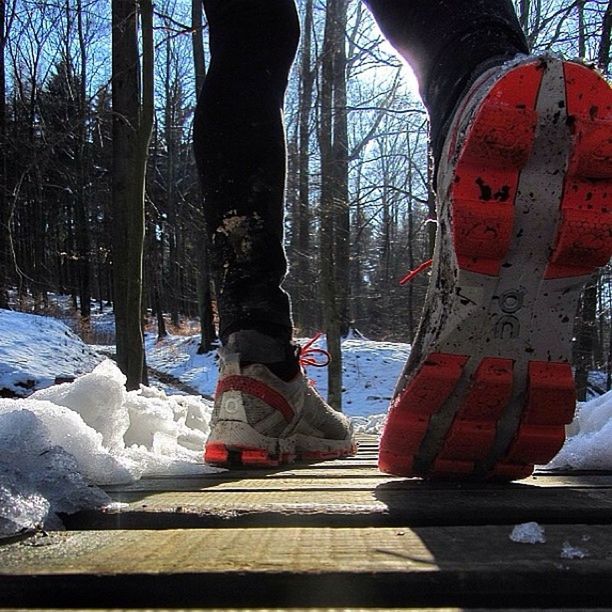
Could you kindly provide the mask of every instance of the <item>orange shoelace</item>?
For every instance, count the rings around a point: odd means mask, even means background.
[[[300,347],[299,354],[299,362],[302,367],[310,366],[319,367],[326,367],[330,362],[331,358],[328,350],[312,347],[322,335],[322,332],[318,332],[315,336],[305,343],[304,345]],[[317,360],[317,356],[322,356],[324,361]]]
[[[401,279],[400,278],[399,284],[403,286],[411,281],[418,275],[427,269],[431,267],[433,260],[429,259],[421,264],[415,269],[409,272]]]

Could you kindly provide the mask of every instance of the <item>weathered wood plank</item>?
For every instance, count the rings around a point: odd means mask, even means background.
[[[306,477],[246,478],[209,479],[205,478],[169,480],[165,479],[156,480],[150,479],[142,480],[127,486],[107,487],[106,491],[113,495],[125,493],[167,491],[201,491],[205,490],[224,491],[254,491],[323,490],[327,489],[342,490],[370,490],[383,484],[397,482],[400,488],[404,488],[401,483],[407,482],[400,478],[387,478],[379,474],[378,477],[351,478],[350,474],[340,477]]]
[[[178,478],[174,476],[163,476],[144,479],[138,482],[151,481],[170,481],[200,479],[212,480],[245,479],[263,478],[267,479],[284,478],[301,478],[305,477],[316,478],[321,477],[340,478],[344,477],[377,478],[388,475],[383,474],[375,467],[328,467],[323,464],[314,466],[310,465],[294,465],[276,469],[258,469],[254,468],[235,470],[227,470],[216,473],[201,475],[189,475]],[[402,479],[402,477],[388,476],[392,478]],[[113,489],[123,486],[119,485]]]
[[[418,480],[391,481],[372,489],[342,488],[301,489],[297,487],[264,490],[230,485],[230,489],[210,487],[199,491],[115,491],[110,494],[115,501],[126,505],[118,513],[98,512],[81,513],[65,519],[69,528],[87,529],[130,528],[227,527],[262,525],[275,526],[378,526],[409,525],[413,526],[507,524],[534,520],[555,523],[565,522],[608,523],[612,518],[612,489],[593,487],[578,488],[533,486],[521,484],[486,486],[429,483]]]
[[[253,491],[322,490],[326,489],[341,490],[370,490],[384,485],[387,489],[406,490],[411,491],[422,488],[437,488],[444,490],[458,487],[447,483],[424,483],[417,479],[408,479],[385,475],[378,472],[371,473],[363,471],[351,470],[340,472],[329,471],[320,475],[310,470],[288,472],[284,471],[270,474],[258,470],[250,473],[242,471],[237,474],[231,471],[205,476],[178,478],[157,478],[143,479],[132,484],[112,486],[104,488],[111,494],[164,491],[202,491],[207,489],[218,491]],[[610,488],[612,496],[612,476],[584,476],[580,477],[558,476],[536,476],[521,480],[518,484],[540,487],[570,487],[575,489],[590,488]],[[463,484],[460,488],[477,488],[482,491],[507,486],[505,485],[488,484],[485,489],[482,485]]]
[[[377,468],[377,460],[373,458],[369,459],[367,458],[363,459],[358,455],[354,457],[346,457],[346,458],[329,461],[325,461],[309,464],[311,468],[320,466],[329,469],[340,468],[342,469],[356,467],[362,467]]]
[[[516,544],[509,540],[510,526],[426,528],[306,529],[251,529],[88,532],[58,533],[0,547],[0,590],[3,606],[143,606],[307,606],[360,605],[367,601],[369,606],[452,605],[518,606],[541,605],[585,606],[610,601],[612,597],[612,525],[550,525],[546,527],[547,543],[535,545]],[[585,558],[567,559],[561,557],[566,542],[587,551]]]

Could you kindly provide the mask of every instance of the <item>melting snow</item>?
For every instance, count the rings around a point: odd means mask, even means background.
[[[574,421],[568,429],[569,436],[560,452],[546,467],[550,469],[597,469],[601,470],[612,469],[612,391],[579,405]]]
[[[123,375],[111,361],[104,361],[91,373],[83,376],[76,381],[35,393],[28,399],[0,399],[0,537],[40,526],[57,527],[56,513],[72,513],[84,508],[104,506],[111,501],[96,485],[130,483],[144,476],[197,473],[216,470],[202,463],[201,456],[212,408],[210,402],[194,396],[167,396],[159,390],[144,388],[138,391],[125,392]]]
[[[509,536],[509,537],[513,542],[530,544],[541,543],[546,543],[545,530],[536,522],[526,522],[528,523],[519,524],[515,526]]]
[[[586,549],[578,547],[571,545],[569,541],[564,541],[561,553],[561,558],[566,559],[582,559],[588,557],[590,553]]]

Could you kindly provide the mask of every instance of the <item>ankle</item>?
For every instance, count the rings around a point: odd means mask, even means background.
[[[261,364],[265,366],[276,376],[286,382],[291,381],[300,372],[299,357],[299,347],[288,340],[267,335],[255,330],[240,330],[229,335],[224,345],[225,350],[239,355],[240,366],[245,367],[255,364]]]

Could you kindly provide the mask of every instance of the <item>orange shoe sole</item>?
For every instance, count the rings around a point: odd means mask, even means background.
[[[206,463],[220,467],[233,468],[241,466],[247,468],[271,468],[298,462],[310,463],[350,456],[356,453],[356,447],[347,450],[316,452],[309,451],[295,454],[284,453],[274,456],[264,449],[241,447],[229,447],[220,442],[210,442],[205,445],[204,459]]]

